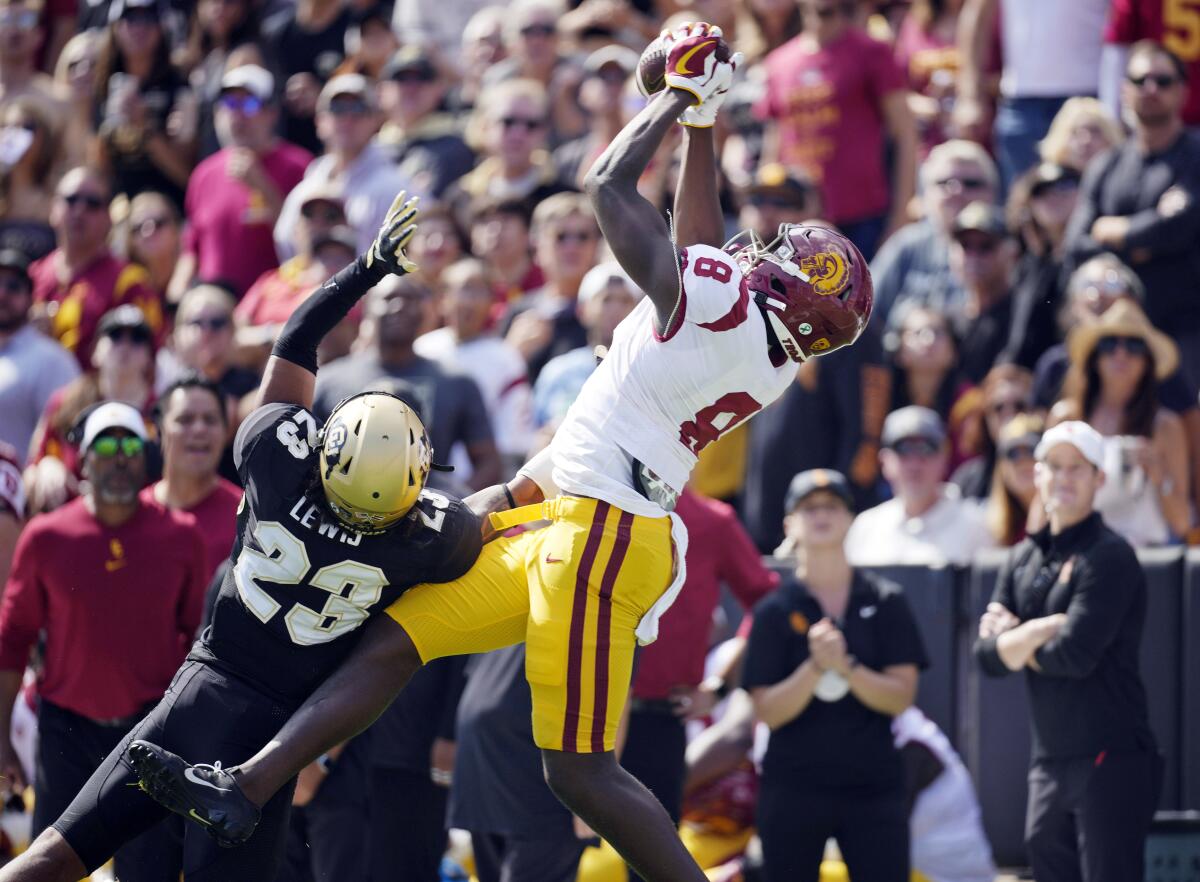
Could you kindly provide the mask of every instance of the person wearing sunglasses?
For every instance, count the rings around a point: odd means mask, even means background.
[[[1024,843],[1037,882],[1127,882],[1145,877],[1145,844],[1161,789],[1163,765],[1149,721],[1145,685],[1139,670],[1139,649],[1146,621],[1147,581],[1132,547],[1096,511],[1096,500],[1107,480],[1103,438],[1085,422],[1065,421],[1045,432],[1035,449],[1034,480],[1048,523],[1015,546],[1009,553],[979,627],[973,654],[983,674],[994,677],[1023,672],[1029,701],[1033,739]]]
[[[59,181],[51,208],[50,222],[57,236],[58,248],[28,267],[34,287],[34,319],[55,339],[74,354],[84,370],[92,369],[92,356],[101,317],[118,305],[129,303],[141,309],[152,332],[157,335],[163,331],[162,298],[153,288],[144,269],[114,255],[107,243],[112,224],[108,208],[112,193],[108,180],[92,169],[81,167],[67,171]]]
[[[188,229],[184,252],[175,271],[172,285],[176,298],[197,279],[225,279],[240,298],[262,274],[278,266],[272,234],[286,196],[302,179],[312,157],[308,151],[276,136],[278,114],[274,77],[261,66],[246,64],[225,72],[214,112],[214,122],[221,149],[201,162],[189,180],[185,202]]]
[[[1179,362],[1179,349],[1167,335],[1155,329],[1135,303],[1127,299],[1116,301],[1096,322],[1076,328],[1067,340],[1072,366],[1064,397],[1051,409],[1049,421],[1052,425],[1065,420],[1084,420],[1102,436],[1106,482],[1097,495],[1096,506],[1111,528],[1137,547],[1161,545],[1186,537],[1191,527],[1188,439],[1181,418],[1161,405],[1158,390],[1161,380],[1173,373]]]
[[[409,44],[395,52],[382,69],[379,85],[380,105],[386,118],[378,139],[391,153],[400,170],[418,186],[439,199],[450,185],[473,167],[474,155],[463,139],[460,126],[451,114],[442,112],[442,106],[449,89],[449,83],[428,47],[420,44]]]
[[[1194,259],[1200,243],[1200,188],[1192,171],[1200,161],[1200,140],[1185,128],[1182,112],[1188,91],[1184,63],[1160,43],[1144,40],[1131,47],[1121,91],[1122,115],[1132,125],[1131,137],[1092,165],[1067,232],[1066,267],[1068,273],[1098,253],[1113,252],[1136,271],[1146,291],[1144,309],[1152,325],[1168,329],[1180,351],[1182,372],[1192,384],[1200,384],[1200,301],[1192,293],[1200,287],[1200,266]]]
[[[895,497],[858,515],[846,538],[846,554],[854,566],[921,565],[930,566],[969,565],[977,551],[995,546],[978,504],[964,498],[956,486],[944,482],[950,453],[944,424],[935,411],[914,405],[891,412],[884,421],[880,455],[881,470]]]
[[[129,203],[129,214],[126,223],[126,251],[129,259],[146,270],[150,286],[164,298],[168,297],[169,288],[181,255],[183,235],[181,220],[175,205],[164,194],[149,191],[137,194]]]
[[[960,345],[960,368],[965,378],[973,383],[980,383],[1008,346],[1012,333],[1013,314],[1012,291],[1013,268],[1019,252],[1017,243],[1008,231],[1003,212],[999,207],[983,202],[974,202],[963,209],[953,224],[950,252],[950,268],[965,293],[963,304],[949,314]]]
[[[60,815],[107,754],[162,696],[195,636],[201,617],[208,570],[204,542],[194,527],[161,506],[143,503],[138,494],[146,480],[148,435],[142,414],[128,404],[109,400],[98,405],[82,420],[79,443],[86,480],[84,495],[53,512],[30,520],[18,543],[0,613],[0,773],[21,792],[27,780],[9,739],[12,710],[32,648],[46,634],[39,682],[38,735],[32,835],[36,837]],[[116,873],[134,882],[179,877],[178,849],[170,847],[171,832],[161,827],[132,841],[116,853]]]
[[[1010,547],[1045,524],[1044,512],[1037,500],[1034,479],[1034,454],[1044,426],[1042,417],[1031,414],[1018,414],[1006,422],[1001,429],[997,443],[997,461],[992,477],[991,491],[987,499],[982,502],[990,531],[998,546]]]
[[[287,260],[297,253],[295,238],[301,207],[315,190],[336,186],[341,191],[348,225],[356,232],[360,254],[368,249],[397,192],[424,195],[426,191],[412,185],[407,176],[397,168],[386,149],[375,137],[382,122],[374,83],[359,74],[342,74],[331,79],[321,91],[317,103],[316,124],[324,151],[308,168],[302,182],[294,188],[285,200],[274,229],[275,250],[281,260]]]
[[[6,105],[17,99],[29,99],[49,115],[56,127],[65,120],[66,108],[50,77],[40,71],[41,54],[47,35],[47,30],[42,21],[43,6],[31,0],[16,0],[0,5],[0,63],[4,71],[4,82],[0,90],[0,97]],[[46,54],[52,60],[54,55]]]
[[[949,247],[953,222],[971,201],[995,202],[999,191],[999,176],[994,161],[979,144],[963,140],[951,140],[934,147],[919,169],[920,197],[923,217],[901,229],[881,246],[870,266],[876,287],[876,309],[889,320],[889,327],[895,329],[895,320],[890,317],[900,303],[916,301],[938,309],[960,306],[965,296],[960,284],[949,269]]]
[[[50,511],[77,494],[79,480],[83,478],[83,453],[74,442],[72,429],[82,412],[98,401],[108,400],[123,401],[140,410],[149,422],[154,400],[154,338],[145,317],[137,307],[127,304],[110,311],[101,319],[90,371],[79,376],[49,397],[31,443],[30,504],[32,512]]]

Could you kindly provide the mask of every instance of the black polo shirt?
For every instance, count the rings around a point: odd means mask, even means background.
[[[1068,620],[1057,636],[1045,644],[1035,655],[1041,672],[1026,668],[1033,726],[1033,760],[1094,757],[1104,750],[1113,754],[1154,750],[1155,741],[1149,726],[1146,695],[1139,671],[1139,647],[1146,614],[1147,599],[1144,573],[1131,546],[1095,514],[1053,536],[1048,527],[1025,539],[1012,550],[992,596],[1023,621],[1063,612]],[[974,653],[985,673],[995,676],[1011,673],[998,656],[995,637],[977,640]]]
[[[890,730],[891,718],[862,704],[850,691],[842,699],[830,703],[814,696],[802,714],[772,732],[763,764],[764,777],[785,777],[805,789],[874,792],[903,788],[903,767]],[[922,669],[928,667],[928,660],[914,616],[899,586],[868,572],[855,570],[846,612],[839,626],[845,635],[848,651],[863,665],[878,672],[891,665],[914,664]],[[785,679],[809,657],[807,629],[825,616],[818,602],[802,583],[792,580],[757,605],[743,672],[744,689],[773,685]]]

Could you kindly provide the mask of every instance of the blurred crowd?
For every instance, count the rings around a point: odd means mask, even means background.
[[[794,384],[775,405],[705,448],[681,510],[695,535],[709,519],[720,550],[693,540],[695,580],[713,582],[664,623],[663,652],[716,645],[709,632],[720,581],[748,608],[777,587],[758,555],[795,558],[795,476],[819,468],[839,473],[835,484],[850,511],[844,543],[850,565],[968,565],[978,550],[1013,545],[1046,524],[1034,480],[1034,451],[1043,432],[1064,420],[1088,422],[1102,437],[1105,480],[1095,503],[1105,522],[1136,547],[1200,542],[1200,18],[1163,0],[0,0],[0,585],[25,526],[94,492],[84,425],[101,402],[122,402],[140,413],[145,504],[173,511],[202,530],[209,550],[198,582],[209,583],[233,539],[238,479],[229,446],[256,393],[275,335],[298,304],[368,246],[398,190],[422,195],[420,227],[409,252],[420,272],[381,283],[321,344],[315,415],[320,419],[344,396],[370,387],[400,392],[417,402],[438,456],[457,467],[439,486],[465,494],[508,477],[546,443],[596,364],[596,354],[643,295],[608,254],[587,200],[583,176],[645,99],[634,84],[639,52],[663,29],[696,19],[716,23],[746,59],[717,125],[720,194],[730,235],[749,228],[766,242],[783,222],[820,221],[841,228],[870,260],[875,286],[875,317],[857,345],[801,365]],[[733,676],[705,679],[703,653],[642,666],[633,715],[644,712],[642,739],[659,749],[676,735],[678,772],[657,793],[679,818],[684,785],[729,815],[747,792],[704,790],[711,779],[684,761],[682,722],[668,737],[651,725],[658,715],[705,720]],[[403,759],[375,757],[445,791],[452,775],[454,705],[405,711],[426,734]],[[679,132],[659,152],[641,181],[642,194],[666,212],[678,177]],[[470,662],[485,669],[479,698],[502,696],[512,661]],[[923,665],[919,634],[896,657]],[[475,852],[500,865],[497,836]],[[942,769],[962,768],[941,739]]]

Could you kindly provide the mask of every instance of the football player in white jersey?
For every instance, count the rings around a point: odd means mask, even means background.
[[[491,541],[469,573],[452,583],[413,587],[371,624],[354,654],[306,703],[263,750],[233,770],[191,765],[158,747],[135,742],[130,756],[148,793],[182,815],[202,818],[209,832],[232,844],[250,835],[259,806],[324,750],[352,736],[382,711],[420,664],[445,655],[482,652],[526,640],[535,740],[542,749],[546,779],[558,797],[651,882],[706,879],[683,847],[665,810],[615,759],[614,743],[631,676],[635,645],[655,639],[658,619],[683,584],[686,534],[672,510],[701,449],[778,397],[793,380],[799,362],[854,342],[868,321],[873,294],[866,262],[847,238],[823,227],[787,226],[770,245],[756,238],[733,252],[723,250],[712,123],[740,59],[729,56],[718,29],[695,24],[669,37],[665,92],[634,118],[599,159],[586,180],[597,217],[616,259],[648,296],[618,328],[606,359],[585,385],[549,448],[510,481],[470,500],[475,511],[485,502],[495,531],[543,518],[550,526]],[[657,210],[637,192],[636,183],[676,120],[688,127],[680,187],[675,202],[678,246]]]

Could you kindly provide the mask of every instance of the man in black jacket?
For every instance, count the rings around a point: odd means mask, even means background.
[[[1033,748],[1025,838],[1035,878],[1042,882],[1125,882],[1143,877],[1145,839],[1158,797],[1162,767],[1148,720],[1146,696],[1138,668],[1138,651],[1146,613],[1146,580],[1131,546],[1107,527],[1093,508],[1095,494],[1103,482],[1101,436],[1084,422],[1064,422],[1045,433],[1037,449],[1036,482],[1050,524],[1014,548],[981,621],[975,655],[986,673],[997,676],[1025,669],[1033,718]]]

